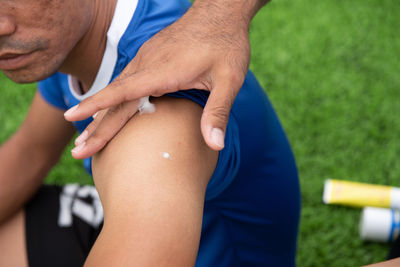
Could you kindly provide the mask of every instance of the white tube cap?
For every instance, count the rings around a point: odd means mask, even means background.
[[[399,234],[399,227],[400,215],[398,210],[394,210],[381,208],[367,207],[363,209],[361,218],[360,223],[360,235],[363,240],[366,240],[380,242],[389,242],[397,238]]]
[[[400,188],[394,187],[393,186],[391,193],[391,208],[398,209],[400,209]]]

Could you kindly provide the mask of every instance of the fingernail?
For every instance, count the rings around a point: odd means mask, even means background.
[[[88,139],[88,132],[86,129],[81,135],[77,137],[75,141],[75,145],[77,146],[83,142],[86,141],[87,137]]]
[[[224,134],[222,130],[218,128],[213,128],[211,132],[211,139],[214,144],[219,147],[222,148],[224,147]]]
[[[78,108],[79,104],[77,105],[76,105],[68,110],[64,113],[64,116],[69,116],[73,114]]]
[[[77,153],[81,151],[85,147],[86,143],[87,142],[84,142],[80,144],[71,150],[72,153]]]

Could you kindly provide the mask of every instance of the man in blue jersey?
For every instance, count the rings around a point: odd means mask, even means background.
[[[120,74],[130,61],[152,61],[139,53],[147,47],[143,43],[161,30],[181,17],[190,6],[187,1],[133,0],[92,1],[86,0],[2,1],[0,13],[0,68],[8,77],[17,82],[41,81],[26,119],[20,129],[0,149],[0,223],[0,266],[62,266],[70,258],[86,258],[86,266],[294,266],[296,241],[299,214],[299,193],[297,173],[290,147],[277,118],[265,94],[252,73],[248,73],[230,112],[222,151],[218,152],[209,148],[203,138],[200,127],[201,114],[209,95],[207,91],[195,89],[171,93],[150,99],[156,110],[149,114],[127,114],[124,126],[102,151],[85,160],[85,167],[92,175],[103,207],[99,209],[98,199],[92,188],[79,188],[71,186],[55,190],[42,188],[25,209],[21,208],[38,189],[46,174],[55,163],[76,130],[83,134],[91,119],[76,122],[72,125],[64,120],[64,112],[102,89]],[[76,158],[84,158],[94,151],[84,151],[86,143],[85,138],[79,138],[73,153]],[[67,232],[62,230],[75,222],[71,214],[79,215],[77,224],[84,222],[92,228],[78,226]],[[126,102],[123,108],[134,113],[142,104],[135,100]],[[143,87],[149,87],[158,79],[155,74],[152,79],[135,76]],[[57,212],[37,208],[56,201]],[[165,88],[173,87],[177,81],[165,81]],[[97,139],[98,147],[103,147],[107,140]],[[100,231],[102,208],[104,211],[104,225]],[[204,89],[200,84],[192,88]],[[168,62],[168,57],[157,60]],[[168,45],[159,49],[170,49]],[[222,70],[221,76],[228,75]]]

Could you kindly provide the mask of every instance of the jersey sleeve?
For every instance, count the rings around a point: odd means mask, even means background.
[[[64,100],[62,86],[62,78],[63,80],[62,74],[58,73],[56,73],[44,80],[39,82],[38,85],[38,90],[43,98],[51,105],[64,110],[68,109],[68,108]]]
[[[219,152],[218,162],[213,174],[207,187],[206,194],[206,200],[210,200],[216,197],[226,189],[232,182],[236,176],[240,165],[240,143],[238,123],[233,113],[231,112],[225,134],[225,146],[223,150]],[[186,90],[168,94],[167,96],[179,98],[184,98],[189,99],[200,105],[204,108],[209,96],[209,92],[200,90]]]

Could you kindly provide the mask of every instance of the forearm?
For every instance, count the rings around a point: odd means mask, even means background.
[[[48,161],[48,157],[41,151],[27,145],[16,135],[0,147],[0,223],[22,207],[30,197],[31,197],[41,184],[46,174],[51,167],[53,163]]]
[[[74,127],[63,119],[63,111],[47,104],[37,91],[33,100],[26,118],[24,122],[19,129],[5,144],[0,147],[0,223],[14,212],[21,208],[40,186],[46,174],[50,169],[59,159],[63,151],[75,132]]]

